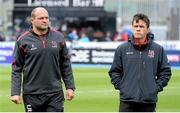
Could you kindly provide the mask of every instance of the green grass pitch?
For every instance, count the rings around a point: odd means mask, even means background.
[[[108,68],[79,68],[75,67],[77,68],[73,68],[74,76],[76,85],[75,98],[71,101],[65,101],[65,111],[68,112],[116,112],[118,111],[119,101],[119,92],[114,89],[110,82],[110,80],[108,74]],[[159,99],[157,105],[157,111],[160,112],[179,112],[180,110],[180,70],[173,70],[173,75],[170,81],[168,86],[165,88],[163,92],[159,93]],[[23,104],[19,105],[17,105],[13,103],[9,100],[10,94],[10,77],[11,70],[10,66],[0,66],[0,112],[24,112],[24,108]]]

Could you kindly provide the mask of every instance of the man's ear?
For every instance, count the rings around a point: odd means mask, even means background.
[[[33,19],[31,16],[30,21],[32,24]]]

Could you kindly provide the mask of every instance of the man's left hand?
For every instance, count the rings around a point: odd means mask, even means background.
[[[66,99],[70,101],[71,100],[73,99],[74,95],[74,91],[71,89],[67,89],[66,92]]]

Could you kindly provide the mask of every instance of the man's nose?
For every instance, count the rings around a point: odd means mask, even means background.
[[[136,31],[140,32],[138,31],[140,31],[140,27],[139,27],[135,29],[137,30]]]

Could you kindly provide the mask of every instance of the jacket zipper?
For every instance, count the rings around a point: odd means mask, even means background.
[[[40,36],[38,36],[39,38],[42,42],[43,49],[44,48],[46,48],[46,42],[45,44],[46,40],[46,36],[45,34],[43,38]]]
[[[140,50],[139,55],[140,53],[139,62],[139,71],[138,80],[140,80],[141,74],[141,64],[142,52]],[[137,94],[140,95],[140,92],[139,81],[138,84]],[[140,96],[139,95],[139,97],[140,97]],[[140,98],[139,99],[140,101]]]
[[[45,34],[42,41],[43,47],[44,48],[46,48],[46,42],[45,44],[46,40],[46,36]]]

